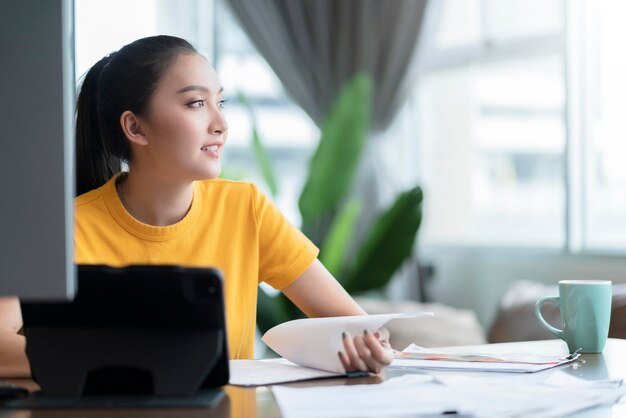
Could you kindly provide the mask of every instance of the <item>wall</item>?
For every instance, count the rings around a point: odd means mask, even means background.
[[[547,284],[556,284],[559,280],[570,279],[605,279],[612,280],[614,284],[626,282],[626,257],[620,256],[587,254],[573,255],[555,251],[511,249],[458,248],[445,247],[421,247],[421,261],[434,264],[435,274],[427,289],[430,297],[434,300],[457,307],[473,309],[482,325],[488,329],[494,319],[499,302],[509,286],[519,280],[532,280]]]

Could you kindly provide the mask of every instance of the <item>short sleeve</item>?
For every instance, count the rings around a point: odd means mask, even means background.
[[[292,284],[308,268],[318,255],[319,250],[300,230],[290,223],[278,209],[257,187],[253,186],[254,199],[259,241],[259,281],[264,281],[276,289],[280,290]]]

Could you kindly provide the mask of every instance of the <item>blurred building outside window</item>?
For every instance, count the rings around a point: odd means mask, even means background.
[[[565,216],[564,159],[566,147],[565,113],[566,109],[563,5],[561,1],[535,1],[515,0],[501,1],[473,0],[469,1],[443,1],[440,7],[438,25],[430,40],[428,50],[424,57],[424,71],[417,86],[420,147],[419,165],[425,189],[425,219],[422,238],[424,243],[446,245],[525,246],[559,248],[565,244]]]
[[[420,168],[426,191],[426,217],[423,232],[423,242],[436,245],[473,245],[564,249],[574,252],[623,252],[626,248],[626,173],[622,99],[626,90],[626,54],[619,45],[626,32],[622,20],[626,15],[626,4],[613,1],[472,0],[460,2],[447,0],[442,3],[438,28],[433,35],[416,94],[419,98]]]

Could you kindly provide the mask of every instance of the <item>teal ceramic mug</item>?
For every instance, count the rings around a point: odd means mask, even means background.
[[[535,306],[535,314],[541,325],[554,335],[567,343],[570,352],[580,349],[582,353],[602,353],[608,336],[611,312],[612,292],[612,281],[600,280],[561,280],[559,284],[559,296],[546,296],[539,299]],[[559,307],[563,329],[558,329],[547,323],[541,314],[541,307],[545,302],[550,302]]]

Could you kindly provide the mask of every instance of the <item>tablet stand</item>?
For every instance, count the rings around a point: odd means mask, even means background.
[[[42,394],[48,396],[124,395],[190,396],[199,389],[221,356],[224,336],[222,330],[181,330],[154,328],[101,329],[41,328],[34,327],[26,330],[27,345],[26,351],[33,368],[33,376],[42,389]]]
[[[78,265],[78,293],[73,301],[49,302],[21,302],[26,340],[26,353],[29,359],[33,378],[41,387],[41,392],[2,405],[11,408],[156,407],[213,406],[224,394],[219,388],[229,382],[228,355],[221,274],[217,269],[174,266],[138,265],[119,268],[99,265]]]

